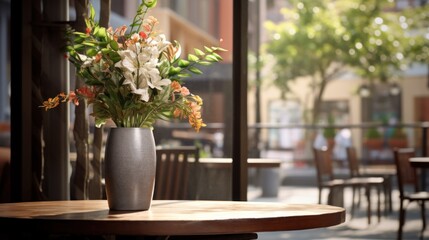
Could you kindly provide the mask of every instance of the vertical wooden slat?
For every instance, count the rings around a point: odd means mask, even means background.
[[[31,135],[31,131],[28,127],[32,123],[31,112],[31,80],[31,58],[27,57],[31,55],[31,36],[32,32],[31,25],[31,7],[23,8],[24,5],[31,6],[31,0],[17,0],[11,2],[11,22],[17,27],[11,28],[11,46],[14,50],[11,56],[11,107],[11,168],[12,172],[11,177],[11,200],[15,202],[18,201],[28,201],[32,200],[31,191],[32,184],[31,177],[32,173],[31,156],[31,138],[27,137]]]
[[[65,33],[65,26],[55,23],[68,20],[68,1],[43,0],[43,24],[35,27],[43,27],[43,33],[41,45],[41,76],[42,88],[47,97],[51,97],[61,92],[69,92],[69,65],[61,48],[66,44],[63,37]],[[69,105],[66,104],[51,111],[46,112],[43,125],[44,149],[44,177],[46,177],[44,193],[51,200],[65,200],[69,199],[69,163],[68,159],[69,147]],[[35,107],[40,106],[41,100]]]
[[[72,180],[72,184],[71,199],[88,199],[88,194],[89,168],[89,146],[88,144],[89,130],[87,112],[86,113],[87,105],[83,101],[80,105],[75,107],[75,120],[73,128],[73,133],[75,141],[77,155],[75,168],[74,175]],[[76,22],[74,28],[78,31],[85,32],[84,14],[87,14],[88,4],[88,0],[75,0],[76,16]],[[76,89],[83,85],[82,80],[77,77],[76,80]]]
[[[247,201],[247,115],[247,50],[248,46],[247,42],[248,28],[248,0],[235,0],[233,3],[233,59],[233,139],[233,147],[232,182],[232,198],[236,201]]]
[[[181,179],[182,189],[180,199],[184,200],[187,199],[188,191],[188,183],[190,179],[189,178],[189,166],[190,164],[188,159],[188,155],[184,155],[184,158],[182,163],[183,165],[183,169]]]
[[[33,84],[32,99],[32,134],[32,164],[33,188],[32,188],[34,199],[46,200],[43,192],[46,187],[43,175],[42,138],[43,112],[38,106],[43,101],[41,88],[42,74],[42,64],[41,64],[43,44],[43,28],[40,26],[32,29],[32,55],[31,53],[32,61],[32,80]],[[33,23],[41,23],[43,18],[42,19],[41,1],[32,1],[32,19]],[[47,83],[45,88],[51,88]],[[47,148],[46,151],[50,151]]]
[[[172,200],[196,199],[197,194],[190,195],[188,192],[188,185],[190,180],[190,156],[194,157],[196,163],[192,163],[193,167],[197,167],[195,165],[198,161],[199,157],[199,150],[195,147],[182,147],[184,148],[164,149],[158,149],[156,154],[157,156],[157,173],[155,183],[155,188],[154,199],[161,200],[167,199]],[[195,180],[198,178],[194,178],[191,180]]]
[[[156,168],[156,176],[164,176],[165,174],[165,166],[164,168],[165,163],[163,159],[164,158],[163,154],[158,153],[156,154],[157,159]],[[156,177],[155,191],[154,198],[157,199],[163,199],[161,198],[162,194],[161,191],[163,188],[165,180],[165,178],[160,178]]]

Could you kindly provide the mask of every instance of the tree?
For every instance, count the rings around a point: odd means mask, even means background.
[[[413,40],[411,34],[406,34],[407,28],[404,24],[399,24],[402,15],[392,11],[385,11],[393,8],[394,4],[386,0],[363,0],[359,1],[343,0],[334,1],[328,0],[315,1],[311,0],[289,0],[290,8],[282,9],[285,21],[278,23],[269,22],[265,25],[272,35],[272,40],[268,42],[266,46],[267,52],[273,55],[276,59],[277,63],[274,69],[276,75],[275,84],[282,92],[283,98],[291,93],[290,83],[301,77],[311,77],[312,81],[311,87],[314,94],[311,113],[305,120],[311,124],[315,124],[319,119],[321,101],[327,85],[343,73],[353,68],[360,75],[371,83],[377,81],[388,81],[395,70],[402,70],[407,62],[405,54],[406,48]],[[416,42],[415,49],[419,49]]]
[[[341,37],[346,30],[340,25],[340,20],[338,15],[332,13],[333,9],[333,5],[328,5],[326,1],[310,1],[301,2],[293,1],[294,7],[287,9],[281,9],[286,21],[276,24],[269,21],[266,25],[267,29],[273,34],[273,40],[268,43],[267,48],[267,52],[275,56],[277,63],[274,68],[276,74],[275,85],[281,89],[283,97],[287,97],[287,93],[291,93],[290,83],[300,77],[309,75],[312,79],[311,89],[317,94],[313,101],[313,110],[309,120],[312,124],[316,123],[320,106],[320,101],[327,84],[339,74],[343,68],[342,62],[338,62],[339,56],[342,52],[337,50],[341,42]]]
[[[367,0],[362,0],[360,4],[356,4],[345,10],[341,19],[341,24],[347,31],[342,38],[343,40],[340,46],[342,52],[347,53],[341,61],[353,67],[359,75],[366,79],[372,84],[376,81],[387,82],[400,71],[405,69],[407,64],[410,59],[405,57],[406,48],[409,44],[412,38],[407,32],[407,25],[400,24],[401,13],[389,11],[392,7],[389,1]]]

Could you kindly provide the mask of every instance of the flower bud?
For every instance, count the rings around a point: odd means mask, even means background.
[[[157,2],[157,0],[144,0],[144,3],[147,8],[152,8],[156,6]]]

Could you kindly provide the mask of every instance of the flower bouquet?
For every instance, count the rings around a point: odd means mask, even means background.
[[[153,17],[146,17],[147,12],[156,5],[156,0],[143,0],[139,7],[130,27],[123,26],[116,29],[101,27],[95,20],[95,9],[90,5],[89,16],[85,19],[87,31],[83,32],[68,29],[67,57],[76,68],[77,74],[83,81],[83,86],[69,93],[61,93],[44,101],[42,107],[46,110],[54,108],[62,102],[71,102],[77,105],[81,101],[85,101],[92,106],[92,112],[97,128],[112,119],[117,128],[112,128],[107,139],[104,159],[105,163],[105,186],[109,208],[115,210],[145,210],[149,208],[153,194],[156,169],[155,146],[152,129],[155,121],[159,119],[166,120],[174,118],[187,118],[191,126],[197,131],[205,125],[201,116],[202,99],[197,95],[192,94],[183,84],[182,79],[193,74],[202,74],[197,65],[209,65],[222,59],[218,52],[226,50],[218,47],[204,47],[204,50],[195,49],[193,54],[188,54],[187,58],[181,58],[181,48],[178,42],[169,42],[157,28],[158,21]]]
[[[84,86],[67,94],[61,93],[44,101],[42,106],[47,110],[58,106],[60,102],[72,102],[77,106],[81,100],[85,100],[93,107],[91,115],[95,118],[95,123],[97,127],[105,124],[107,120],[111,119],[117,127],[141,127],[152,128],[157,119],[187,118],[191,126],[197,131],[204,125],[201,114],[202,99],[197,95],[192,94],[183,84],[182,79],[193,74],[202,74],[197,65],[209,65],[222,59],[218,52],[226,50],[219,47],[204,47],[204,50],[195,49],[194,54],[188,54],[187,59],[181,58],[181,48],[178,42],[169,42],[157,28],[158,20],[151,16],[146,18],[147,11],[156,5],[156,0],[144,0],[139,6],[132,23],[129,27],[123,26],[116,29],[101,27],[95,20],[95,9],[90,5],[89,17],[86,18],[86,32],[80,32],[69,28],[68,33],[67,56],[77,69],[77,74],[84,81]]]

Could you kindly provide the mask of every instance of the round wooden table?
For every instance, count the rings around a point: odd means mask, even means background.
[[[209,201],[180,201],[158,200],[153,201],[149,211],[109,211],[107,200],[77,200],[75,201],[57,201],[12,203],[0,204],[0,224],[3,230],[10,233],[27,232],[32,233],[67,234],[100,235],[132,235],[155,236],[206,235],[233,234],[261,232],[296,230],[327,227],[342,224],[345,220],[345,210],[339,207],[314,204],[290,204],[274,202]]]

